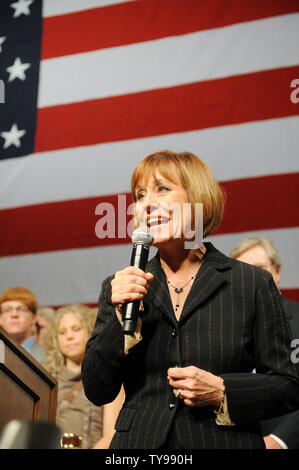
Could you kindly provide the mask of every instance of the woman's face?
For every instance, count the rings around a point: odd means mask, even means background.
[[[135,212],[139,226],[145,226],[149,227],[154,238],[153,246],[158,246],[167,243],[171,240],[184,238],[184,233],[185,221],[184,216],[187,214],[189,205],[188,196],[185,190],[179,182],[175,183],[164,176],[157,170],[155,173],[150,176],[146,182],[140,182],[135,189],[136,203]]]
[[[86,328],[83,327],[81,322],[77,316],[73,312],[69,312],[64,314],[59,323],[58,328],[58,342],[60,349],[62,353],[66,358],[66,359],[79,364],[82,362],[84,355],[85,351],[85,347],[88,339],[88,334]]]

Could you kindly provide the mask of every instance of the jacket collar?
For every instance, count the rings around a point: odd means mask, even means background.
[[[228,281],[224,273],[226,270],[231,269],[232,264],[232,260],[216,249],[210,242],[204,243],[206,249],[206,253],[202,264],[197,274],[187,298],[180,318],[179,323],[185,320],[191,313],[214,293],[218,289]],[[146,270],[154,275],[154,279],[150,284],[146,298],[156,306],[172,323],[176,323],[175,317],[169,292],[165,275],[160,262],[159,252],[148,263]]]

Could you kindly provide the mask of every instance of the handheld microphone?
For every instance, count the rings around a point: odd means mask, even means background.
[[[150,247],[154,239],[149,229],[145,227],[140,227],[135,230],[132,235],[132,239],[133,247],[132,252],[131,261],[130,265],[142,269],[144,272],[148,259]],[[140,305],[140,300],[136,301],[128,302],[123,306],[123,312],[122,316],[123,324],[123,334],[133,336],[137,323]]]

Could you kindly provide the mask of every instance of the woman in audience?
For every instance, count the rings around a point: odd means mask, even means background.
[[[58,309],[54,317],[53,325],[48,332],[46,340],[46,349],[45,368],[58,380],[58,389],[56,422],[62,432],[62,447],[101,448],[108,448],[114,432],[114,424],[123,401],[123,392],[111,403],[100,407],[93,405],[86,397],[83,390],[81,378],[81,366],[84,355],[86,343],[91,333],[95,320],[95,313],[85,305],[74,304]]]

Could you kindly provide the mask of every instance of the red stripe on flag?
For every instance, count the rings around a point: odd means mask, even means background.
[[[110,195],[76,200],[57,202],[0,210],[0,224],[3,228],[0,233],[0,256],[7,256],[70,249],[112,245],[129,243],[131,239],[127,235],[127,225],[132,216],[126,216],[123,223],[124,212],[117,195]],[[222,183],[227,195],[227,202],[225,216],[221,225],[213,234],[242,232],[254,230],[263,230],[299,226],[299,214],[297,208],[297,189],[299,185],[299,173],[240,180]],[[107,203],[110,204],[109,209],[111,217],[109,227],[115,228],[115,237],[98,239],[95,231],[96,227],[99,235],[99,228],[96,224],[102,224],[102,233],[107,233],[108,226],[103,223],[108,212]],[[131,196],[127,194],[125,208],[131,203]],[[107,211],[94,214],[97,207]],[[106,206],[99,207],[100,203],[106,203]]]
[[[237,180],[221,183],[227,198],[224,217],[219,227],[212,234],[241,232],[272,229],[284,227],[295,227],[299,225],[298,197],[299,173],[291,173]]]
[[[40,204],[29,206],[19,207],[0,211],[0,222],[5,229],[0,234],[0,256],[18,255],[22,254],[90,247],[126,243],[130,242],[129,238],[118,238],[118,237],[102,239],[97,238],[95,231],[96,221],[101,218],[95,215],[95,210],[98,204],[103,203],[111,205],[112,210],[117,207],[118,199],[117,195],[106,196]],[[118,226],[118,211],[115,210],[115,221],[116,229]],[[130,195],[128,195],[128,202],[130,199]]]
[[[193,0],[142,0],[98,8],[52,17],[44,18],[43,25],[42,59],[45,59],[100,49],[135,43],[204,30],[222,27],[242,22],[261,19],[299,11],[298,0],[253,0],[249,2],[245,0],[207,0],[203,1]]]
[[[299,66],[272,70],[195,83],[186,85],[82,102],[38,109],[38,113],[35,152],[39,152],[116,141],[126,140],[187,131],[260,120],[299,115],[299,106],[292,103],[290,96],[293,89],[289,87],[291,82],[299,73]]]
[[[281,289],[280,289],[283,296],[290,300],[292,300],[298,302],[299,302],[299,289],[297,288],[287,289],[289,288],[283,288]]]

